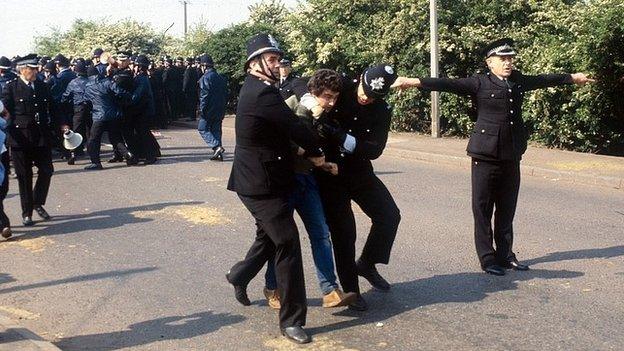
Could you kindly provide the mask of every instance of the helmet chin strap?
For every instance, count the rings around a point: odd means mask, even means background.
[[[280,78],[276,77],[272,71],[267,69],[267,64],[265,58],[261,56],[261,58],[259,62],[259,64],[262,69],[261,71],[257,70],[255,72],[266,77],[267,78],[273,81],[278,81],[279,79]],[[271,74],[267,74],[266,72],[267,71]]]

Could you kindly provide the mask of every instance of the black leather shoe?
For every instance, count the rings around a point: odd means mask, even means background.
[[[144,162],[145,165],[149,165],[154,164],[159,160],[156,158],[149,158],[151,159],[146,159]]]
[[[31,217],[32,216],[24,216],[22,222],[24,226],[33,226],[35,224]]]
[[[359,294],[358,293],[356,300],[352,303],[348,305],[348,309],[356,311],[364,311],[368,310],[368,305],[363,297]]]
[[[506,268],[511,269],[519,271],[526,271],[530,269],[531,268],[527,265],[519,263],[517,260],[510,260],[505,267]]]
[[[124,155],[126,162],[127,166],[131,166],[139,164],[137,159],[132,153],[128,152],[127,152],[125,156]]]
[[[12,231],[10,227],[4,227],[1,232],[2,237],[5,238],[10,238],[12,235]]]
[[[52,218],[42,206],[37,206],[39,207],[35,207],[35,210],[39,216],[40,217],[44,220],[49,220]]]
[[[379,274],[374,265],[368,265],[364,263],[359,259],[356,263],[357,271],[358,275],[363,277],[368,280],[371,285],[376,289],[383,291],[387,291],[390,290],[390,284]]]
[[[75,163],[76,157],[74,153],[72,152],[69,158],[68,159],[67,164],[70,165],[74,165]]]
[[[482,269],[486,272],[486,273],[498,276],[503,276],[505,275],[505,271],[503,267],[499,266],[500,265],[492,264],[494,265],[490,265]]]
[[[101,164],[102,163],[92,163],[84,167],[85,170],[102,170],[103,168]]]
[[[303,344],[311,342],[311,338],[305,331],[302,327],[298,326],[292,326],[294,327],[289,327],[281,329],[282,335],[286,337],[289,340],[298,344]]]
[[[211,156],[210,160],[217,161],[223,161],[223,155],[225,151],[225,150],[223,147],[219,146],[218,148],[214,150],[214,152],[213,156]]]
[[[245,306],[247,306],[251,305],[251,303],[247,295],[246,286],[242,286],[233,284],[230,280],[229,274],[230,273],[226,274],[226,278],[230,284],[234,286],[235,293],[235,297],[238,302]]]
[[[124,161],[123,157],[116,155],[115,156],[107,161],[109,163],[116,163]]]

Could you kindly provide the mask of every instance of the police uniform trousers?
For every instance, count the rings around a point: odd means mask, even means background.
[[[124,126],[124,138],[130,151],[137,157],[141,159],[152,160],[156,158],[159,154],[159,145],[153,136],[150,131],[150,118],[144,113],[139,113],[137,114],[129,115]]]
[[[107,132],[110,143],[113,145],[114,151],[118,156],[122,157],[128,153],[128,150],[123,140],[121,133],[121,122],[118,120],[99,120],[93,122],[90,133],[90,137],[87,148],[92,163],[100,163],[101,140],[104,132]]]
[[[51,149],[44,146],[42,147],[11,147],[11,153],[18,182],[22,212],[22,216],[32,216],[33,208],[45,205],[52,175],[54,170],[52,162]],[[38,168],[37,179],[33,190],[33,175],[32,168],[33,164]]]
[[[357,203],[362,210],[371,220],[372,224],[360,258],[364,262],[370,264],[382,263],[388,264],[400,220],[400,212],[395,202],[387,188],[371,170],[367,170],[360,172],[333,176],[321,171],[316,171],[322,201],[332,240],[337,273],[344,291],[360,293],[355,259],[356,225],[351,200]]]
[[[81,153],[84,151],[84,147],[88,141],[92,122],[91,115],[91,109],[89,103],[83,103],[78,105],[74,105],[73,126],[73,131],[78,133],[83,136],[83,140],[81,144],[75,150],[75,152]]]
[[[274,257],[277,285],[280,295],[281,308],[279,312],[280,327],[303,326],[306,321],[307,304],[301,253],[298,231],[293,216],[293,209],[290,205],[286,196],[275,196],[271,195],[257,196],[244,196],[239,194],[240,199],[255,219],[257,228],[255,240],[244,259],[233,266],[229,273],[229,282],[235,285],[246,286],[258,273],[270,258]]]
[[[517,203],[520,180],[520,164],[518,160],[504,161],[488,161],[472,158],[472,206],[475,225],[474,232],[476,249],[482,268],[495,264],[503,264],[516,258],[512,250],[513,238],[513,221]],[[494,213],[494,226],[492,230],[492,217]],[[493,241],[496,245],[496,250],[493,246]]]
[[[188,92],[184,94],[184,102],[185,100],[184,113],[185,117],[189,119],[196,119],[197,108],[198,102],[198,96],[197,91],[191,91],[193,92]]]
[[[1,228],[10,227],[10,221],[4,210],[3,202],[8,192],[9,188],[10,159],[10,156],[8,150],[0,156],[0,158],[4,168],[4,179],[0,187],[0,222]]]

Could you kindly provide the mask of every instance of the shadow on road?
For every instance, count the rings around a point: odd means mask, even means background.
[[[381,293],[370,291],[363,294],[369,303],[370,309],[364,314],[353,312],[349,310],[340,311],[335,315],[359,317],[358,318],[309,329],[310,333],[315,334],[326,333],[338,330],[350,328],[385,320],[423,306],[445,303],[469,303],[483,300],[490,294],[498,292],[518,289],[518,281],[526,281],[534,279],[569,279],[584,276],[582,272],[533,269],[526,272],[514,272],[502,277],[495,277],[475,272],[440,275],[427,278],[393,284],[391,292],[387,293]]]
[[[0,273],[0,284],[2,284],[14,282],[17,280],[13,278],[11,274],[5,273]],[[1,290],[0,292],[1,294]]]
[[[16,241],[36,238],[42,236],[51,236],[75,233],[87,230],[95,230],[115,228],[130,224],[149,222],[155,220],[151,218],[140,218],[134,215],[133,212],[148,211],[157,211],[171,206],[203,204],[199,201],[189,201],[187,202],[171,202],[130,207],[111,209],[99,211],[83,214],[54,216],[51,221],[43,222],[37,222],[36,226],[29,230],[20,230],[21,235],[15,236],[8,240]]]
[[[85,275],[55,280],[23,285],[2,289],[0,289],[0,294],[22,291],[30,289],[53,286],[57,285],[87,281],[114,278],[119,278],[133,274],[149,272],[156,270],[156,267],[144,267],[146,268],[141,268],[125,270],[119,270]]]
[[[228,313],[221,313],[215,314],[210,311],[183,316],[174,316],[155,319],[130,325],[127,330],[117,331],[106,333],[75,336],[62,339],[54,344],[64,350],[114,350],[145,345],[158,341],[187,339],[214,332],[225,326],[232,325],[244,321],[245,317],[238,315],[232,315]]]
[[[619,246],[616,246],[604,248],[589,249],[585,249],[569,251],[564,251],[551,253],[545,256],[525,261],[525,263],[531,265],[541,263],[571,260],[601,258],[611,258],[620,256],[624,256],[624,244]]]

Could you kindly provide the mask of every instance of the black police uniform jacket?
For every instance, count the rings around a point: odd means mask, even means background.
[[[457,94],[470,96],[476,104],[477,114],[476,122],[467,147],[467,154],[472,157],[483,160],[494,161],[501,161],[520,160],[527,148],[528,135],[522,117],[522,108],[525,92],[537,89],[572,83],[571,75],[563,74],[525,75],[518,71],[513,71],[508,80],[502,80],[490,73],[478,74],[468,78],[455,79],[437,78],[421,78],[421,89],[428,90],[451,92]]]
[[[245,196],[273,195],[280,196],[290,192],[294,184],[294,166],[290,143],[291,139],[312,155],[317,155],[321,154],[314,136],[293,112],[288,107],[280,95],[277,87],[248,74],[240,91],[235,121],[236,141],[234,160],[228,184],[228,189]]]
[[[297,79],[297,77],[296,77],[291,74],[291,75],[287,76],[283,81],[279,80],[281,81],[277,84],[280,92],[284,100],[288,99],[290,97],[295,94],[295,92],[293,86],[293,81]]]
[[[6,84],[3,90],[1,99],[10,114],[10,118],[7,121],[7,145],[11,147],[27,148],[40,147],[49,147],[51,142],[51,137],[49,116],[49,112],[51,104],[51,96],[48,87],[44,82],[37,80],[32,82],[34,89],[28,86],[20,77]]]
[[[391,122],[392,108],[382,99],[375,99],[373,103],[366,105],[360,105],[357,100],[357,88],[359,84],[358,80],[343,80],[343,88],[334,108],[323,118],[327,118],[334,123],[337,122],[342,130],[356,139],[356,147],[351,154],[342,149],[342,145],[330,145],[325,148],[326,161],[338,163],[339,175],[346,175],[361,172],[373,172],[373,167],[371,161],[381,156],[386,145]]]

